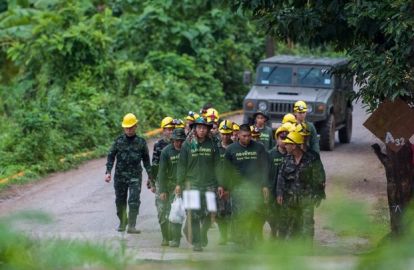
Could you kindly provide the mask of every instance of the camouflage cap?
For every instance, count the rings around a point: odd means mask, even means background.
[[[174,140],[184,140],[186,139],[186,135],[184,129],[180,128],[176,128],[175,130],[174,128],[171,139]]]

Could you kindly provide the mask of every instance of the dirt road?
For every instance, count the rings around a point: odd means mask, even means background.
[[[117,220],[115,212],[113,184],[106,184],[103,180],[106,159],[102,158],[85,163],[77,169],[62,173],[53,174],[35,183],[24,186],[16,187],[0,194],[0,217],[23,211],[34,210],[46,212],[53,218],[53,222],[49,224],[18,223],[19,228],[32,235],[41,237],[54,236],[108,242],[115,245],[123,243],[132,250],[138,259],[186,259],[192,256],[190,247],[185,243],[181,249],[160,248],[161,237],[157,220],[153,194],[143,185],[142,189],[140,214],[138,220],[138,228],[144,232],[139,235],[129,235],[116,232]],[[367,117],[362,107],[358,103],[354,108],[354,130],[351,144],[344,145],[337,143],[334,152],[322,152],[321,156],[327,173],[327,193],[328,199],[323,203],[328,203],[337,190],[351,200],[362,200],[368,203],[371,210],[385,209],[386,195],[384,170],[371,150],[370,145],[377,140],[361,125]],[[334,233],[324,222],[317,210],[316,231],[315,240],[324,246],[342,249],[351,253],[370,244],[365,239],[354,239],[350,241],[344,241]],[[218,232],[217,228],[213,228],[209,234],[212,239],[203,256],[216,256]],[[154,140],[149,140],[149,146],[152,151]],[[235,116],[235,121],[241,121],[241,116]],[[144,173],[144,184],[147,177]],[[225,246],[218,249],[226,249]]]

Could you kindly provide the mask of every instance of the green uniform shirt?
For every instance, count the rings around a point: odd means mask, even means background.
[[[277,195],[277,191],[276,193],[277,187],[277,179],[279,172],[281,166],[284,161],[286,154],[280,152],[277,147],[273,147],[268,153],[269,163],[269,188],[271,192],[271,193],[275,198]]]
[[[319,140],[317,132],[315,127],[313,123],[309,122],[306,122],[307,128],[309,130],[310,134],[307,142],[309,149],[319,154],[320,152]]]
[[[260,137],[259,141],[264,145],[266,151],[267,151],[273,148],[275,144],[274,143],[273,137],[273,133],[272,129],[268,126],[263,127],[265,128],[259,129],[260,133]]]
[[[287,196],[292,195],[296,196],[309,195],[317,197],[321,199],[325,197],[325,173],[322,162],[317,154],[311,151],[308,151],[304,153],[302,158],[298,164],[295,163],[295,158],[291,155],[287,155],[284,164],[283,162],[278,176],[277,185],[277,196]]]
[[[180,154],[180,150],[176,150],[173,145],[174,144],[170,144],[162,150],[159,162],[158,180],[160,184],[159,189],[159,193],[171,192],[175,187],[177,183],[177,167]]]
[[[246,147],[242,146],[239,142],[235,142],[227,148],[225,154],[226,170],[231,171],[223,178],[222,183],[225,187],[232,189],[240,184],[247,183],[260,187],[268,187],[268,159],[266,150],[262,144],[251,140],[249,145]]]
[[[151,176],[151,169],[149,153],[147,144],[145,140],[141,137],[137,136],[129,137],[124,134],[118,137],[114,142],[108,154],[106,166],[106,172],[110,173],[113,167],[116,158],[115,176],[115,180],[120,177],[135,178],[142,178],[142,171],[141,162],[142,162],[150,178]]]
[[[188,188],[186,184],[190,184],[190,189],[196,189],[204,191],[208,189],[217,187],[217,172],[219,164],[219,158],[220,160],[219,151],[217,145],[211,138],[207,138],[201,144],[194,138],[191,139],[184,142],[180,152],[180,157],[178,162],[177,177],[177,184],[183,187]]]

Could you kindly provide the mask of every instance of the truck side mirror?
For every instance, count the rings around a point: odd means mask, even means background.
[[[244,71],[243,76],[243,83],[244,85],[248,85],[251,84],[252,78],[252,73],[249,71]]]

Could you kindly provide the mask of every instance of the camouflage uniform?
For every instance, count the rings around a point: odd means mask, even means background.
[[[162,150],[167,146],[170,142],[165,139],[160,139],[155,143],[153,149],[152,164],[151,171],[152,169],[152,174],[154,177],[150,183],[152,187],[155,187],[156,185],[156,181],[158,173],[160,158]]]
[[[269,188],[270,192],[269,213],[268,220],[271,230],[272,237],[283,237],[279,231],[280,217],[280,205],[278,205],[276,200],[277,196],[277,179],[279,172],[281,166],[284,161],[286,154],[280,152],[277,147],[272,149],[268,152],[269,162]]]
[[[174,241],[179,246],[181,235],[181,224],[170,223],[168,218],[171,208],[171,204],[175,197],[175,189],[177,181],[176,177],[178,160],[179,160],[180,150],[176,150],[173,145],[174,144],[170,144],[162,150],[159,163],[159,167],[157,192],[158,194],[165,193],[168,195],[165,201],[162,201],[157,198],[161,203],[157,204],[158,217],[160,225],[162,229],[163,238]]]
[[[117,215],[122,225],[126,224],[127,216],[126,211],[128,202],[129,209],[128,222],[129,228],[135,228],[137,216],[139,212],[142,177],[142,170],[141,163],[142,161],[150,179],[152,177],[151,172],[150,160],[146,141],[142,137],[136,136],[129,137],[124,134],[118,137],[114,142],[108,154],[106,166],[106,173],[110,174],[116,158],[115,174],[114,177],[114,184],[116,199],[115,201],[117,210]]]
[[[312,151],[308,151],[304,153],[302,158],[298,164],[295,163],[295,158],[291,155],[287,155],[284,162],[281,167],[277,182],[277,196],[283,196],[283,202],[281,214],[281,225],[280,230],[282,234],[288,238],[295,236],[301,236],[306,238],[313,239],[314,233],[314,207],[319,205],[320,201],[325,198],[325,172],[321,161],[318,155]]]
[[[157,209],[158,217],[158,223],[160,224],[162,237],[164,242],[168,243],[169,239],[168,232],[168,215],[165,219],[165,213],[167,209],[171,206],[168,200],[162,201],[160,198],[160,184],[158,174],[158,170],[160,166],[161,151],[170,143],[165,139],[161,139],[154,144],[154,149],[152,153],[152,175],[154,175],[154,178],[150,185],[155,188],[155,205]]]
[[[201,195],[201,210],[190,210],[187,217],[191,217],[192,241],[194,247],[201,248],[201,246],[206,246],[208,242],[207,235],[208,230],[211,224],[211,219],[206,207],[205,192],[207,191],[211,191],[215,192],[217,188],[217,177],[216,173],[220,158],[217,146],[211,138],[207,137],[203,142],[197,142],[196,138],[188,139],[183,143],[180,154],[180,158],[178,163],[177,180],[178,185],[186,189],[199,190]],[[186,222],[184,230],[188,230],[187,224]]]

